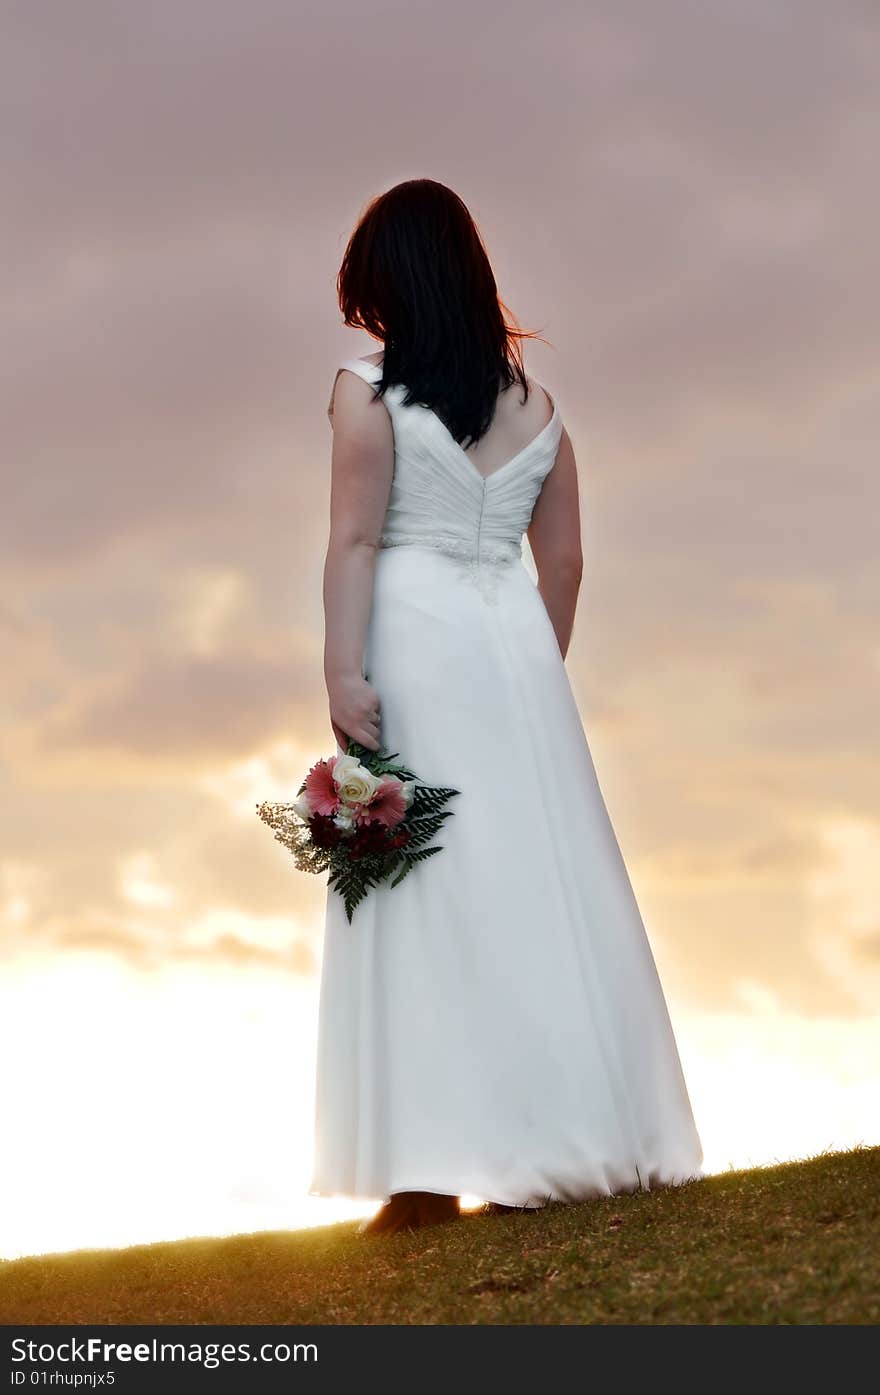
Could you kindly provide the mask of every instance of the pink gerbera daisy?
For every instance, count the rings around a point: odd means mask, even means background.
[[[364,816],[383,825],[390,830],[402,821],[407,809],[407,805],[402,782],[394,776],[384,776],[374,796],[363,810]]]
[[[337,812],[339,805],[339,796],[333,778],[333,771],[337,757],[333,756],[319,761],[310,769],[305,781],[305,795],[313,814],[333,815]]]

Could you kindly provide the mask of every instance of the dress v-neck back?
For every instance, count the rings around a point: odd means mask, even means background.
[[[415,546],[444,552],[461,564],[457,574],[475,582],[486,602],[496,601],[501,569],[522,559],[523,538],[545,479],[555,462],[562,431],[561,411],[555,396],[547,394],[553,405],[552,415],[544,427],[503,465],[483,476],[433,409],[417,403],[405,404],[406,387],[394,384],[382,396],[393,426],[395,458],[392,485],[379,541],[381,547]],[[348,368],[375,386],[381,379],[381,366],[366,359],[345,359],[338,371]]]
[[[545,394],[551,406],[551,416],[538,433],[501,465],[488,472],[481,471],[468,453],[460,444],[434,409],[422,406],[421,410],[429,414],[434,420],[438,428],[445,436],[467,465],[481,481],[487,482],[517,463],[524,455],[535,449],[539,449],[545,437],[552,432],[559,416],[559,408],[555,397],[541,384],[537,384]],[[376,383],[381,380],[381,364],[369,359],[360,358],[346,361],[340,367],[352,367],[356,364],[364,366],[368,371],[366,375],[356,369],[360,376],[366,376],[368,381]]]
[[[545,436],[555,425],[558,414],[558,408],[554,397],[549,394],[546,389],[542,389],[546,394],[551,403],[552,409],[551,417],[539,432],[507,461],[489,472],[480,471],[466,451],[455,438],[433,409],[428,409],[436,419],[441,430],[445,432],[452,444],[459,452],[467,464],[483,482],[487,482],[516,464],[528,452],[539,448]]]

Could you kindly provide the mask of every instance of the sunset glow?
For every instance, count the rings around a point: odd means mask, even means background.
[[[578,459],[586,568],[568,667],[605,796],[656,955],[710,1171],[880,1142],[880,794],[876,775],[880,697],[876,317],[878,224],[875,31],[863,6],[762,5],[484,6],[386,7],[293,7],[271,0],[235,7],[194,0],[185,13],[159,2],[111,23],[96,11],[20,12],[0,56],[14,113],[4,132],[16,185],[2,267],[9,360],[0,599],[0,899],[2,1108],[9,1125],[0,1163],[0,1254],[17,1254],[326,1223],[368,1212],[372,1203],[309,1197],[314,1041],[325,883],[299,874],[255,813],[257,801],[287,799],[311,762],[335,749],[322,684],[321,574],[329,497],[328,396],[338,362],[378,345],[341,325],[333,287],[345,239],[366,199],[400,179],[426,174],[458,189],[483,230],[505,304],[550,341],[526,346],[526,367],[556,397]]]

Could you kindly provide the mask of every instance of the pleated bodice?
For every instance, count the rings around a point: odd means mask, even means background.
[[[483,476],[434,411],[418,404],[404,405],[405,386],[393,385],[383,397],[392,420],[395,454],[393,480],[380,539],[380,547],[411,545],[434,548],[459,560],[477,581],[486,600],[493,597],[492,570],[522,557],[522,541],[543,483],[555,461],[563,427],[560,411],[554,398],[551,419],[533,439],[502,466]],[[356,357],[340,364],[374,385],[381,381],[381,366]]]

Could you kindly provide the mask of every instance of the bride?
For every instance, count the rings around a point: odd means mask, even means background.
[[[477,228],[462,200],[442,184],[422,178],[400,184],[373,200],[350,237],[337,281],[344,323],[367,331],[382,349],[338,364],[328,410],[333,428],[330,527],[324,574],[325,672],[330,718],[340,755],[351,741],[397,752],[425,783],[459,789],[443,831],[442,852],[418,865],[399,886],[373,888],[349,925],[339,891],[328,888],[319,1016],[313,1194],[373,1199],[383,1204],[364,1229],[375,1234],[453,1219],[466,1192],[503,1211],[681,1183],[700,1175],[701,1149],[657,970],[597,777],[565,665],[582,573],[577,468],[557,397],[524,372],[520,341],[532,336],[512,327]],[[522,559],[524,534],[534,557],[537,585]]]

